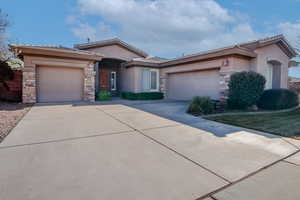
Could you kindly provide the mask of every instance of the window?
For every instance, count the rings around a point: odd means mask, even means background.
[[[150,89],[153,90],[157,90],[158,89],[157,84],[157,71],[150,71],[151,78],[150,83]]]
[[[267,71],[266,82],[266,89],[272,89],[273,77],[273,65],[269,63],[267,67]]]
[[[111,90],[114,91],[117,89],[116,82],[116,72],[114,71],[112,72],[111,73]]]
[[[144,69],[142,73],[142,78],[143,90],[146,91],[158,91],[159,89],[159,79],[158,70],[156,69]]]

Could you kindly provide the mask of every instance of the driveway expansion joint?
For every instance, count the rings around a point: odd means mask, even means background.
[[[133,129],[137,130],[135,131],[147,138],[164,147],[181,157],[189,161],[205,170],[211,173],[221,179],[227,183],[231,183],[232,182],[225,178],[213,171],[203,166],[196,162],[184,155],[180,153],[166,145],[149,136],[145,134],[140,130],[133,127],[125,122],[124,122],[112,115],[99,108],[96,108],[99,110],[108,115],[116,120],[117,120],[121,123],[122,123],[132,129]]]
[[[286,160],[281,161],[284,162],[297,166],[300,167],[300,165]]]
[[[281,137],[281,141],[282,140],[296,148],[296,149],[300,150],[300,147],[299,147],[291,142],[287,140],[283,137]]]
[[[164,128],[172,127],[183,126],[181,124],[178,124],[174,125],[169,125],[157,127],[143,129],[139,129],[137,130],[143,131],[152,130]]]
[[[106,133],[91,135],[79,137],[66,138],[62,139],[54,140],[50,140],[46,141],[38,142],[23,144],[14,145],[4,146],[0,146],[0,150],[5,149],[21,147],[28,146],[38,145],[43,144],[54,143],[67,141],[71,141],[83,139],[97,137],[102,137],[106,136],[115,135],[126,133],[130,133],[134,132],[134,130],[131,130],[127,131],[122,131],[110,133]]]
[[[277,164],[278,163],[283,161],[286,162],[285,159],[286,159],[300,152],[300,150],[298,150],[278,160],[271,163],[270,164],[263,167],[241,178],[222,187],[214,191],[200,197],[195,200],[204,200],[206,198],[211,197],[215,194],[228,188],[229,187],[234,185],[240,182],[257,174],[262,171],[267,169]]]

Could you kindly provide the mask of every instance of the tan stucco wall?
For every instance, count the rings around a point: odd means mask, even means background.
[[[84,75],[84,83],[83,100],[88,101],[95,101],[95,79],[94,62],[90,61],[79,60],[73,59],[66,59],[50,57],[36,56],[29,56],[25,55],[24,58],[23,81],[23,103],[36,103],[37,101],[37,73],[37,66],[61,67],[82,68]]]
[[[257,49],[254,51],[258,54],[257,58],[253,59],[251,62],[252,67],[254,71],[260,73],[266,77],[267,76],[267,72],[268,62],[269,61],[273,60],[278,61],[281,63],[281,87],[283,88],[287,88],[288,84],[288,65],[290,60],[289,57],[276,45],[275,44]]]
[[[122,91],[126,91],[138,93],[139,92],[143,92],[142,73],[144,69],[150,69],[146,67],[136,66],[135,67],[123,68],[122,67],[121,74],[122,79],[121,84]]]
[[[117,58],[128,61],[134,58],[138,58],[141,57],[141,56],[129,50],[118,45],[109,45],[111,46],[107,46],[92,48],[87,49],[85,50],[92,51],[99,53],[103,55],[107,58]]]
[[[168,74],[169,73],[174,73],[192,71],[202,70],[204,69],[221,67],[225,62],[226,60],[230,59],[231,58],[220,58],[218,59],[206,61],[196,62],[188,64],[182,64],[161,69],[161,75],[163,76]],[[231,61],[229,60],[229,64]]]
[[[136,91],[136,80],[138,73],[139,69],[138,67],[134,67],[128,68],[122,67],[120,73],[121,71],[121,91],[134,92]]]

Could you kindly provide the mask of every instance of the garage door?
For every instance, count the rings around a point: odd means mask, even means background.
[[[37,102],[50,102],[73,101],[78,101],[82,100],[83,94],[83,70],[78,68],[73,68],[51,67],[37,67]]]
[[[219,81],[220,79],[218,70],[213,70],[209,71],[199,71],[193,72],[179,73],[169,74],[168,77],[167,88],[168,94],[168,98],[178,100],[189,100],[196,96],[208,96],[214,99],[219,99]]]

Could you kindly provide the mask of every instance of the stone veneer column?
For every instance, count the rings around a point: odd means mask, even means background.
[[[167,82],[166,84],[167,80],[167,75],[165,74],[160,74],[160,79],[159,77],[160,81],[159,80],[160,84],[160,92],[164,93],[164,97],[166,97],[167,93],[167,84],[166,86]]]
[[[36,67],[34,64],[30,65],[27,64],[23,69],[22,88],[22,102],[25,103],[36,103]]]
[[[228,85],[230,78],[231,74],[233,74],[234,73],[233,68],[234,67],[230,66],[230,63],[228,59],[224,59],[226,60],[223,60],[220,70],[220,100],[222,104],[226,104],[227,102],[228,96],[228,92],[229,88]]]
[[[230,77],[231,74],[227,73],[224,73],[220,72],[220,100],[222,103],[226,103],[226,102],[228,98],[228,85]]]
[[[95,101],[95,78],[96,72],[94,70],[94,65],[92,61],[91,63],[89,63],[87,67],[84,68],[84,101],[88,101],[93,102]]]

